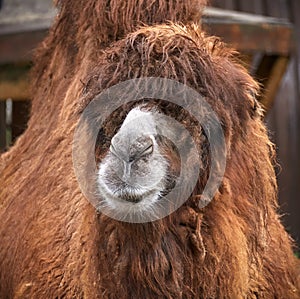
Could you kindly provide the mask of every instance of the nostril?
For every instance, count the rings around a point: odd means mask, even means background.
[[[119,139],[117,141],[119,142],[116,142],[116,138],[114,137],[111,141],[110,148],[109,146],[109,151],[115,156],[121,160],[124,161],[128,160],[127,159],[127,153],[122,149],[123,145]]]
[[[140,156],[144,156],[152,153],[153,151],[153,144],[150,145],[143,150],[140,155]]]
[[[130,158],[132,159],[131,162],[147,155],[149,155],[153,152],[154,146],[153,140],[152,140],[151,136],[146,136],[148,137],[143,136],[135,141],[136,142],[131,145],[130,153],[131,152]]]

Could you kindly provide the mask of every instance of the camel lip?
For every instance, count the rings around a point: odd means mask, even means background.
[[[136,197],[128,195],[127,196],[125,195],[121,196],[120,195],[119,199],[124,200],[131,203],[136,204],[142,201],[144,199],[141,197]]]
[[[114,195],[115,199],[125,202],[135,204],[141,203],[143,200],[149,196],[150,196],[155,193],[155,190],[143,191],[138,191],[140,192],[134,191],[130,188],[125,188],[121,190],[116,191]]]

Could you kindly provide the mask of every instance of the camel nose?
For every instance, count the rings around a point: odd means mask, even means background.
[[[122,138],[117,133],[111,142],[110,151],[113,155],[117,157],[119,162],[118,173],[119,178],[125,183],[133,186],[136,184],[137,174],[141,172],[140,166],[138,162],[141,158],[151,155],[153,151],[154,146],[153,137],[148,135],[144,135],[137,138],[133,140],[129,138]],[[134,172],[133,169],[138,170]]]

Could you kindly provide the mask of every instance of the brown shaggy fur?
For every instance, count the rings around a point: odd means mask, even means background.
[[[76,4],[70,10],[71,0],[62,5],[62,13],[40,52],[34,84],[36,91],[32,115],[28,129],[9,152],[1,157],[0,196],[0,298],[241,298],[300,298],[296,260],[292,254],[291,242],[277,215],[276,184],[273,166],[274,151],[260,118],[260,111],[252,96],[257,92],[257,85],[245,71],[232,58],[233,53],[215,38],[205,36],[197,26],[183,27],[173,24],[142,28],[103,51],[95,39],[95,32],[101,32],[101,28],[89,11],[97,5],[91,0],[81,8]],[[97,213],[80,192],[72,167],[72,138],[82,109],[102,90],[124,80],[144,76],[156,76],[174,79],[187,84],[203,94],[221,119],[229,152],[223,183],[212,202],[201,211],[197,206],[203,184],[201,176],[197,189],[186,204],[170,216],[162,220],[146,224],[130,224],[118,222]],[[196,138],[197,132],[192,121],[183,119],[181,110],[171,105],[157,101],[162,110],[184,121]],[[118,114],[111,126],[119,126],[124,115]],[[85,31],[83,20],[87,20],[92,17]],[[78,18],[70,17],[73,11],[78,13]],[[131,106],[126,104],[123,111],[128,111]],[[80,28],[70,22],[77,20]],[[107,126],[106,132],[115,130]]]

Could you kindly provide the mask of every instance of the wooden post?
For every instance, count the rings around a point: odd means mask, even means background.
[[[286,71],[289,61],[289,57],[285,56],[282,56],[278,57],[273,66],[268,77],[268,80],[264,87],[265,91],[261,99],[261,102],[265,109],[268,111],[271,107],[279,90],[282,79]]]
[[[6,148],[6,102],[4,101],[0,101],[0,152],[3,152]]]
[[[286,71],[290,58],[287,56],[281,55],[283,56],[273,55],[263,55],[259,63],[257,68],[254,72],[254,75],[263,86],[263,91],[264,91],[259,100],[263,105],[267,112],[271,107],[277,94],[280,87],[281,81]]]
[[[27,127],[27,125],[29,118],[30,102],[28,101],[13,101],[12,112],[12,125],[11,123],[12,138],[13,144],[17,137],[18,137],[24,132]]]

